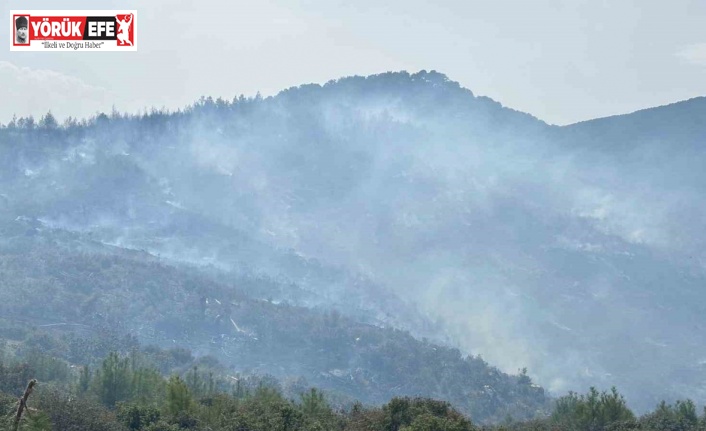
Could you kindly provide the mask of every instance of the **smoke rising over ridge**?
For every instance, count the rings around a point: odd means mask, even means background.
[[[650,408],[658,399],[689,396],[702,401],[706,395],[693,376],[704,376],[703,294],[706,205],[702,200],[706,101],[699,99],[629,115],[558,127],[476,95],[437,72],[401,73],[344,79],[289,89],[267,99],[203,100],[184,112],[152,115],[143,118],[97,117],[91,125],[54,130],[62,138],[42,145],[42,129],[34,131],[39,141],[24,147],[12,145],[18,130],[5,127],[0,184],[7,217],[32,216],[55,228],[79,231],[116,246],[146,250],[161,257],[237,273],[261,273],[287,281],[307,294],[277,298],[318,307],[330,307],[452,344],[511,373],[528,366],[530,375],[552,391],[582,390],[587,386],[618,386],[638,408]]]

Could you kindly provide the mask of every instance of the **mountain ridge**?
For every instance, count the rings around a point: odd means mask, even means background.
[[[704,243],[700,233],[706,211],[701,204],[703,154],[691,143],[703,133],[698,127],[633,151],[614,151],[632,148],[612,133],[598,146],[580,132],[548,124],[476,95],[440,74],[392,73],[292,89],[277,96],[227,101],[204,98],[185,111],[132,116],[116,113],[62,128],[41,119],[41,125],[24,123],[0,130],[0,211],[8,223],[20,217],[51,222],[51,228],[90,235],[98,241],[232,271],[227,277],[251,270],[300,289],[288,299],[303,306],[313,304],[301,291],[356,318],[390,315],[395,325],[421,333],[420,326],[437,334],[423,334],[484,358],[507,372],[528,367],[531,377],[554,392],[617,384],[642,410],[661,398],[703,397],[703,389],[691,383],[705,372],[699,364],[704,339],[687,319],[700,325],[703,314],[697,287],[703,280]],[[639,144],[642,125],[618,128]],[[285,296],[285,287],[261,293]],[[386,294],[403,302],[381,300]]]

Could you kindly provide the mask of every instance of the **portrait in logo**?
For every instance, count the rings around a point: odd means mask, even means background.
[[[24,45],[29,44],[29,33],[28,29],[29,25],[29,17],[25,16],[19,16],[15,18],[15,44],[19,44]]]

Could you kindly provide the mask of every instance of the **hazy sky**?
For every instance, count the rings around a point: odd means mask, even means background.
[[[313,82],[322,83],[342,76],[370,74],[393,70],[438,70],[477,94],[488,96],[512,108],[526,111],[550,123],[562,124],[637,110],[706,94],[706,0],[519,0],[387,1],[293,0],[113,1],[101,1],[102,9],[138,9],[138,53],[9,52],[10,25],[0,27],[0,123],[9,121],[13,114],[38,116],[50,109],[57,117],[90,115],[112,107],[133,112],[152,106],[174,108],[185,106],[205,94],[229,99],[236,95],[273,94],[286,87]],[[9,24],[9,9],[96,9],[95,1],[26,0],[5,3],[3,12]]]

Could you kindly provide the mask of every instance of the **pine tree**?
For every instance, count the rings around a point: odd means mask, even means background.
[[[79,377],[78,388],[79,394],[84,394],[88,391],[90,387],[91,377],[91,372],[89,367],[86,365],[82,367]]]
[[[101,401],[107,406],[112,407],[119,401],[130,399],[131,391],[131,371],[129,365],[128,358],[120,358],[116,352],[111,352],[108,357],[104,360],[101,368],[96,372],[96,376],[94,381],[96,393]]]
[[[167,412],[173,416],[176,416],[181,413],[187,412],[191,409],[192,401],[191,395],[187,386],[181,378],[177,376],[172,376],[169,380],[167,387],[166,408]]]

